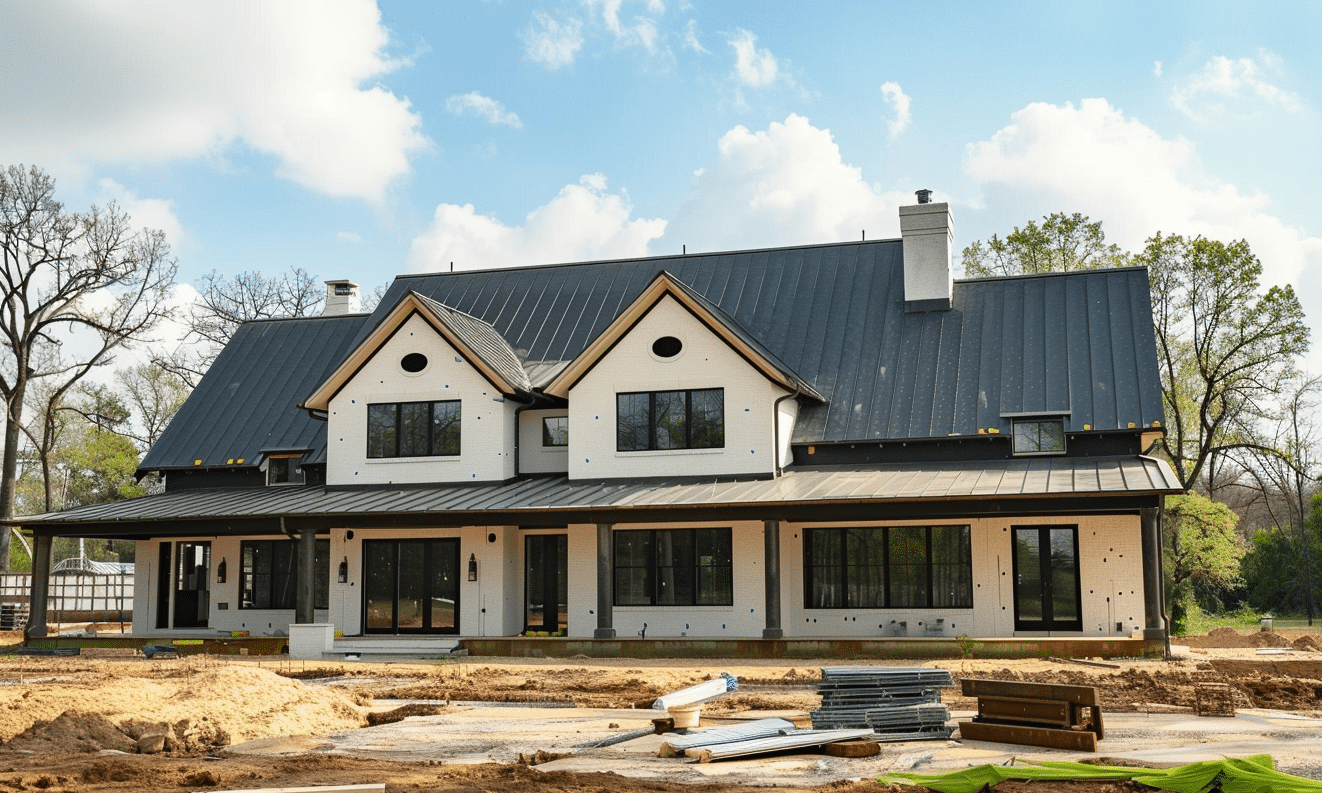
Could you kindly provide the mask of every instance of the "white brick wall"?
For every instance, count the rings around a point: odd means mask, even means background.
[[[543,447],[543,418],[569,415],[566,409],[556,410],[527,410],[519,413],[520,453],[520,462],[519,469],[521,474],[563,472],[568,471],[569,447]],[[571,444],[573,435],[571,426]]]
[[[569,474],[573,479],[771,473],[774,469],[776,439],[773,412],[777,397],[790,393],[767,379],[677,302],[667,295],[646,315],[570,391],[571,444],[569,454]],[[711,388],[724,388],[725,446],[721,449],[618,452],[616,431],[616,393]],[[651,352],[652,343],[661,336],[675,336],[683,342],[683,352],[673,360],[659,360]]]
[[[330,485],[486,481],[503,481],[514,476],[513,443],[515,402],[500,400],[500,392],[472,368],[429,324],[415,314],[398,330],[331,400],[328,421],[328,457],[327,480]],[[367,404],[372,403],[453,400],[462,400],[461,455],[413,458],[367,459]],[[428,356],[428,368],[417,374],[406,373],[398,365],[403,356],[414,351]]]

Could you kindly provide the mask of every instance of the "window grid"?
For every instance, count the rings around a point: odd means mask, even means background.
[[[458,456],[461,449],[461,400],[369,404],[367,420],[368,429],[367,454],[369,458],[420,457],[425,456]]]
[[[709,529],[626,530],[613,533],[614,604],[618,606],[654,606],[733,605],[733,588],[731,528]]]
[[[296,609],[298,571],[297,542],[285,540],[241,541],[240,609]],[[315,540],[314,608],[325,609],[329,607],[329,581],[330,547],[329,540]]]
[[[968,526],[902,526],[808,529],[805,533],[805,607],[812,609],[843,608],[972,608],[972,570],[970,530]]]
[[[713,448],[724,448],[724,417],[723,388],[710,389],[617,393],[617,451],[631,451]]]

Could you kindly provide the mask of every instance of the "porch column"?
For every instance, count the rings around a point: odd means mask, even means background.
[[[594,638],[602,639],[615,638],[616,633],[613,627],[613,571],[611,554],[612,524],[597,524],[597,626],[594,632]]]
[[[1167,636],[1167,628],[1164,612],[1164,584],[1161,566],[1160,518],[1161,510],[1157,508],[1144,508],[1140,513],[1143,562],[1143,573],[1145,617],[1145,625],[1143,635],[1144,640],[1165,640]]]
[[[295,624],[310,624],[315,622],[315,590],[316,570],[315,553],[316,545],[315,541],[316,533],[314,528],[302,529],[299,535],[298,560],[298,583],[296,595],[296,607]]]
[[[780,520],[764,520],[764,531],[765,602],[764,609],[765,626],[762,633],[763,639],[780,639],[784,636],[781,624],[781,591],[779,531]]]
[[[33,558],[29,614],[25,637],[30,638],[43,638],[48,636],[47,620],[48,596],[52,549],[52,537],[38,534],[33,537]],[[10,531],[7,526],[4,531]]]

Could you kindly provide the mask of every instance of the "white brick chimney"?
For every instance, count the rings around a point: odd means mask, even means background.
[[[947,309],[951,307],[953,272],[953,220],[948,203],[930,203],[930,190],[919,190],[918,204],[899,208],[903,254],[906,309],[917,311]]]
[[[322,316],[336,316],[360,312],[361,305],[358,284],[346,279],[324,281],[327,289]]]

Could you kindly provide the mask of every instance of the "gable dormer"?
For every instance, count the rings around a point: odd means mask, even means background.
[[[471,481],[503,481],[514,476],[513,455],[508,443],[514,429],[514,400],[527,401],[532,389],[518,357],[492,325],[418,294],[408,292],[301,407],[327,419],[327,485],[368,485]]]
[[[620,315],[546,386],[544,393],[569,400],[569,477],[591,479],[630,477],[773,474],[788,460],[788,445],[800,398],[822,400],[815,389],[781,362],[735,320],[690,287],[663,270]]]

